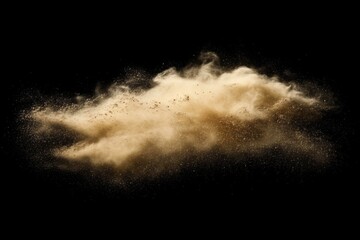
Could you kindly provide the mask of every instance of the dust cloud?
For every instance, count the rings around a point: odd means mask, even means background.
[[[175,69],[168,69],[150,80],[152,88],[132,88],[127,84],[115,84],[109,89],[107,94],[100,95],[77,104],[69,104],[65,106],[43,106],[34,108],[27,116],[32,122],[36,123],[32,130],[33,135],[49,138],[57,131],[61,131],[72,136],[75,140],[70,144],[65,144],[50,150],[54,156],[73,162],[89,162],[94,166],[110,165],[118,169],[125,168],[135,162],[149,166],[152,162],[158,166],[178,166],[185,159],[192,159],[196,162],[196,156],[204,155],[215,152],[241,159],[242,154],[261,154],[269,150],[278,149],[285,153],[306,156],[316,162],[325,161],[328,149],[326,143],[313,136],[308,128],[317,121],[326,107],[317,97],[307,95],[297,87],[280,81],[277,77],[270,77],[260,74],[256,70],[243,66],[227,71],[218,66],[216,54],[208,53],[205,61],[201,64],[179,71]]]

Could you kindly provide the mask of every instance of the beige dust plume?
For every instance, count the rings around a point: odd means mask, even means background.
[[[291,153],[304,154],[318,161],[323,154],[321,143],[314,141],[302,126],[308,124],[320,114],[322,107],[317,99],[306,95],[287,84],[281,82],[275,77],[266,77],[247,67],[239,67],[230,71],[223,71],[212,61],[182,71],[170,69],[157,75],[152,81],[154,86],[149,89],[131,89],[125,84],[111,87],[107,96],[100,96],[76,106],[63,106],[62,108],[42,107],[31,112],[30,118],[39,124],[35,134],[51,135],[53,129],[60,127],[77,136],[78,141],[74,144],[56,149],[54,155],[72,161],[89,161],[94,164],[110,164],[121,168],[125,164],[138,159],[145,159],[149,162],[159,159],[169,159],[163,161],[176,161],[191,155],[195,156],[215,151],[231,155],[238,155],[244,153],[258,153],[275,148]]]

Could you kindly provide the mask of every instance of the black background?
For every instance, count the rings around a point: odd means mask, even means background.
[[[177,206],[181,203],[206,203],[222,207],[221,202],[233,203],[241,207],[259,205],[271,208],[282,206],[323,208],[342,211],[357,204],[358,180],[358,163],[355,144],[355,108],[356,88],[354,83],[359,80],[353,58],[357,58],[354,23],[351,13],[339,8],[332,9],[294,6],[287,9],[269,10],[258,12],[257,7],[213,6],[209,9],[191,7],[184,3],[163,9],[141,5],[141,7],[118,7],[109,11],[63,8],[52,8],[46,11],[30,9],[16,9],[6,23],[6,72],[4,76],[5,120],[3,124],[5,141],[2,147],[4,151],[3,168],[6,198],[10,203],[27,208],[43,209],[47,206],[82,204],[112,204],[162,201]],[[146,183],[138,183],[125,190],[120,187],[111,186],[88,173],[67,172],[55,169],[43,169],[35,165],[23,149],[17,121],[20,112],[33,104],[31,96],[36,100],[40,96],[52,96],[56,94],[72,97],[76,94],[91,95],[98,84],[105,87],[133,70],[140,70],[151,76],[172,66],[180,68],[195,60],[201,51],[212,51],[218,54],[223,65],[229,67],[244,64],[258,69],[270,75],[274,74],[299,81],[315,82],[333,92],[337,108],[329,114],[324,131],[335,144],[338,157],[331,167],[309,171],[299,167],[295,172],[290,172],[288,167],[264,163],[245,168],[235,164],[224,170],[220,170],[215,166],[199,170],[196,174],[186,170],[177,176]],[[341,11],[347,18],[337,16]]]

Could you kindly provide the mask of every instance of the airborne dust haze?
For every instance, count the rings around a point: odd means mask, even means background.
[[[141,169],[142,161],[147,167],[153,163],[161,169],[167,166],[179,167],[185,159],[196,161],[197,157],[216,152],[240,159],[243,154],[263,154],[268,150],[278,149],[286,154],[303,156],[316,162],[321,162],[325,160],[329,150],[327,143],[313,136],[306,128],[316,122],[326,107],[316,96],[308,96],[298,88],[280,81],[275,77],[265,76],[250,68],[241,66],[229,71],[222,70],[217,64],[217,55],[207,52],[205,63],[180,71],[168,69],[150,80],[152,87],[145,89],[132,89],[126,84],[116,84],[111,87],[106,95],[101,95],[77,104],[62,106],[42,106],[34,108],[27,116],[35,125],[32,130],[32,134],[44,138],[51,136],[58,130],[76,137],[73,143],[49,149],[54,156],[72,162],[89,162],[95,167],[109,165],[119,169],[128,169],[134,166]],[[151,171],[160,171],[153,167]]]

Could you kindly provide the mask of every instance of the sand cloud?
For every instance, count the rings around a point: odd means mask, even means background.
[[[316,161],[321,161],[325,155],[325,143],[314,140],[305,127],[317,119],[324,107],[316,97],[308,96],[294,86],[281,82],[278,78],[265,76],[250,68],[241,66],[226,72],[215,64],[216,56],[208,52],[207,59],[203,64],[180,71],[168,69],[150,80],[152,87],[144,89],[139,88],[133,89],[127,84],[116,84],[110,88],[108,93],[75,105],[38,107],[29,113],[29,118],[37,124],[32,133],[47,138],[57,131],[64,131],[76,137],[76,141],[72,144],[52,149],[54,155],[72,162],[88,161],[95,165],[107,164],[120,168],[140,159],[146,160],[147,164],[160,159],[165,164],[171,161],[178,162],[190,156],[197,156],[214,151],[233,156],[249,153],[257,154],[275,148],[287,153],[305,155]]]

